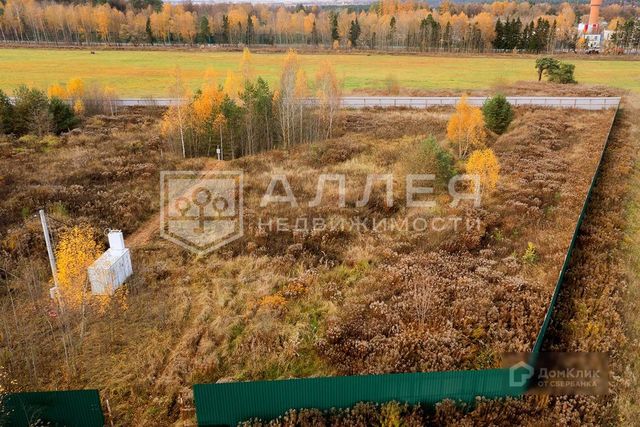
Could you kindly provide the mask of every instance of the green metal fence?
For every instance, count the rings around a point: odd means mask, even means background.
[[[274,419],[292,408],[316,408],[325,410],[337,407],[349,407],[361,401],[383,402],[394,400],[415,404],[434,404],[451,396],[471,404],[479,394],[487,397],[520,396],[524,391],[524,386],[510,386],[509,375],[509,368],[477,371],[451,371],[437,372],[334,377],[328,377],[286,380],[194,385],[194,394],[198,424],[202,426],[233,425],[250,417],[257,417],[263,419]]]
[[[570,263],[571,257],[584,217],[585,217],[589,201],[594,187],[600,172],[601,165],[603,160],[616,117],[618,113],[619,105],[618,105],[606,136],[603,148],[600,154],[596,170],[592,178],[587,194],[583,203],[579,217],[576,223],[570,244],[566,254],[564,260],[554,291],[543,322],[532,351],[534,355],[540,352],[549,326],[564,279],[564,276]]]
[[[284,414],[288,409],[313,408],[324,410],[334,408],[345,408],[364,401],[382,403],[394,400],[414,404],[432,405],[447,398],[472,404],[477,396],[491,398],[523,396],[527,385],[514,385],[529,372],[525,366],[514,369],[499,369],[483,370],[335,377],[213,384],[194,384],[194,397],[199,426],[233,425],[251,418],[272,419]],[[587,193],[549,305],[532,351],[529,365],[534,366],[544,341],[571,256],[604,155],[615,119],[614,115],[598,164]]]
[[[0,400],[0,426],[23,427],[37,426],[64,427],[104,427],[104,419],[98,390],[76,390],[74,391],[35,392],[9,394]]]

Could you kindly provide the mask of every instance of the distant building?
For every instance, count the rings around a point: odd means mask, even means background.
[[[600,22],[600,8],[602,4],[602,0],[591,0],[590,7],[590,12],[587,24],[581,23],[578,26],[578,32],[581,38],[584,39],[584,47],[587,53],[599,53],[604,45],[606,41],[610,41],[614,32],[610,30],[603,30],[606,26],[606,22]]]

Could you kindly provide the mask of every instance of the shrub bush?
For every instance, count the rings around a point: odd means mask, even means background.
[[[431,136],[421,143],[421,149],[427,161],[430,161],[436,175],[436,179],[441,180],[446,183],[450,180],[450,178],[456,174],[456,169],[454,163],[454,159],[451,153],[439,145],[435,138],[435,137]]]
[[[79,124],[79,120],[75,115],[71,107],[59,98],[53,97],[50,102],[49,109],[52,119],[54,131],[57,134],[73,129]]]
[[[59,145],[60,143],[60,138],[56,136],[52,135],[45,135],[40,141],[40,145],[44,148],[46,149],[55,147]]]
[[[386,91],[388,95],[398,95],[400,91],[400,85],[398,80],[397,77],[392,74],[388,74],[385,79],[384,82]]]
[[[424,173],[435,174],[437,182],[446,184],[452,176],[456,174],[453,155],[439,144],[433,135],[424,140],[413,150],[407,153],[406,160],[406,173],[413,174],[422,174]]]
[[[486,127],[492,131],[498,134],[504,133],[513,119],[514,115],[513,109],[511,107],[505,96],[501,94],[498,94],[493,97],[486,100],[483,106],[482,110]]]
[[[39,139],[37,136],[28,134],[29,135],[24,135],[19,138],[18,141],[19,144],[22,145],[32,148],[34,148],[37,146]]]
[[[561,62],[557,68],[553,68],[548,70],[549,81],[551,82],[564,84],[575,83],[574,75],[575,65]]]
[[[15,105],[11,104],[8,97],[0,90],[0,134],[14,133],[19,136],[27,134],[42,136],[50,132],[59,133],[73,129],[79,124],[79,120],[69,105],[57,97],[48,98],[44,91],[22,85],[15,92]]]
[[[538,258],[537,250],[536,246],[531,242],[528,242],[527,248],[526,249],[522,257],[523,261],[529,264],[535,264]]]
[[[0,89],[0,134],[9,134],[13,132],[14,112],[14,108],[10,101],[8,96]]]
[[[40,90],[22,85],[15,91],[14,122],[14,133],[21,135],[32,133],[41,136],[49,132],[52,126],[52,119],[49,110],[49,102],[45,93]]]
[[[557,59],[549,57],[543,57],[536,60],[535,67],[538,73],[538,81],[541,81],[543,74],[549,75],[550,70],[557,69],[561,63]]]

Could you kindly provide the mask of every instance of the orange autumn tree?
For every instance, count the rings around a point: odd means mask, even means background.
[[[78,115],[82,116],[85,111],[85,107],[83,99],[85,92],[85,84],[83,80],[79,78],[71,78],[68,82],[66,92],[67,92],[67,96],[71,99],[74,112]]]
[[[500,166],[497,158],[491,149],[474,150],[469,157],[466,164],[466,170],[467,174],[478,175],[482,193],[488,193],[493,191],[496,187],[500,172]]]
[[[228,70],[226,76],[223,86],[223,90],[225,94],[231,99],[237,102],[240,100],[240,96],[242,92],[243,88],[243,82],[241,78],[239,78],[237,74],[230,70]]]
[[[65,88],[61,85],[59,84],[54,84],[48,87],[47,93],[49,98],[54,98],[54,97],[62,99],[66,99],[67,97],[67,92]]]
[[[214,83],[205,83],[200,92],[193,100],[191,106],[191,121],[190,125],[194,132],[194,145],[193,149],[197,153],[205,151],[201,149],[206,146],[207,155],[210,155],[213,142],[217,130],[220,137],[220,145],[223,149],[222,138],[222,132],[225,122],[220,121],[225,118],[222,112],[222,107],[225,97],[224,91],[219,89]]]
[[[85,92],[85,84],[83,80],[79,78],[71,78],[67,84],[67,92],[69,96],[73,99],[79,99],[83,97]]]
[[[447,138],[456,150],[460,158],[464,158],[471,149],[480,148],[484,146],[486,135],[482,112],[480,108],[469,105],[467,100],[467,96],[463,95],[457,105],[455,113],[451,117],[447,126]]]

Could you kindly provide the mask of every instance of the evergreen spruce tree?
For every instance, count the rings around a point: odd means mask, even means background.
[[[361,32],[361,29],[358,22],[358,20],[356,17],[355,21],[351,21],[351,23],[349,33],[349,39],[353,48],[357,47],[357,42]]]
[[[147,17],[145,30],[147,37],[147,41],[152,45],[153,45],[155,40],[154,39],[153,33],[151,28],[151,24],[150,17]]]
[[[500,50],[504,49],[504,28],[501,20],[498,18],[496,22],[495,29],[495,34],[496,34],[495,38],[492,43],[494,49]]]

